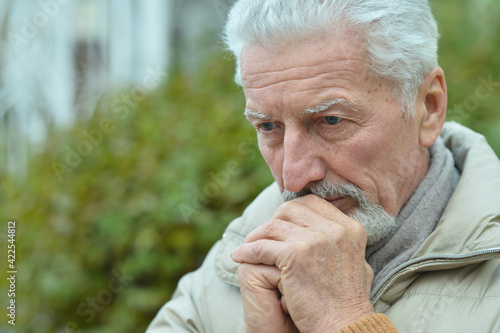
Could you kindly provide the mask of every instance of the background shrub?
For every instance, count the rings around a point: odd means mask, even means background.
[[[243,117],[244,100],[232,81],[232,63],[218,60],[205,68],[202,75],[193,78],[181,73],[171,73],[168,84],[150,95],[122,119],[126,111],[117,107],[113,96],[104,101],[89,124],[78,124],[70,132],[53,131],[45,152],[31,156],[29,179],[21,183],[4,175],[1,182],[3,216],[17,221],[18,311],[17,324],[26,331],[43,332],[62,330],[68,325],[89,332],[142,332],[163,303],[169,298],[181,275],[198,267],[214,240],[219,238],[228,222],[240,214],[250,200],[272,181],[256,145],[254,130]],[[119,293],[108,293],[109,284],[118,273],[133,276]],[[78,163],[74,155],[80,151],[87,154],[83,140],[91,143],[91,152]],[[107,120],[107,133],[100,130],[103,118]]]

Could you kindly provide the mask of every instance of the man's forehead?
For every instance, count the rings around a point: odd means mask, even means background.
[[[368,75],[368,68],[361,49],[343,45],[328,40],[308,43],[297,46],[281,47],[274,49],[268,49],[258,45],[247,46],[243,49],[240,66],[243,89],[258,89],[282,83],[290,83],[327,76],[332,80],[357,81],[366,79]],[[316,88],[314,80],[310,80],[310,89]]]
[[[363,55],[365,51],[361,42],[357,34],[353,32],[347,32],[343,33],[312,37],[306,40],[287,43],[280,42],[269,44],[249,44],[244,46],[241,51],[240,58],[242,63],[247,63],[252,64],[255,57],[264,58],[268,61],[260,62],[259,65],[265,65],[267,62],[272,63],[273,59],[279,58],[293,64],[305,60],[310,60],[304,57],[300,51],[304,51],[309,55],[312,53],[322,54],[325,59],[335,60],[337,58],[359,58],[355,55]],[[287,62],[282,64],[286,66]]]

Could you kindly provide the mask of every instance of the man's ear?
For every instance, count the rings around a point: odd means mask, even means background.
[[[417,102],[416,116],[420,118],[419,139],[420,145],[426,148],[430,147],[437,140],[445,121],[447,105],[447,91],[446,82],[443,70],[440,67],[435,68],[429,73],[420,87]]]

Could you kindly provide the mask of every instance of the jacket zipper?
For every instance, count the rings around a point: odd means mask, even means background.
[[[490,248],[490,249],[473,252],[468,254],[460,255],[430,255],[417,258],[411,260],[407,262],[400,265],[394,269],[374,288],[370,296],[371,303],[374,304],[380,297],[383,292],[388,289],[389,285],[393,282],[400,276],[406,272],[408,268],[413,265],[420,262],[430,260],[443,260],[438,263],[434,261],[433,262],[423,266],[420,268],[428,267],[445,262],[452,260],[462,260],[485,255],[490,254],[496,253],[500,254],[500,247]]]

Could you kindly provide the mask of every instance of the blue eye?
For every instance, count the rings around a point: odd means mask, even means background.
[[[270,122],[266,122],[261,124],[260,125],[260,126],[262,130],[268,132],[266,131],[270,131],[274,129],[275,128],[275,124]]]
[[[335,125],[339,123],[342,119],[339,117],[331,116],[327,116],[325,117],[324,118],[326,123],[330,125]]]

